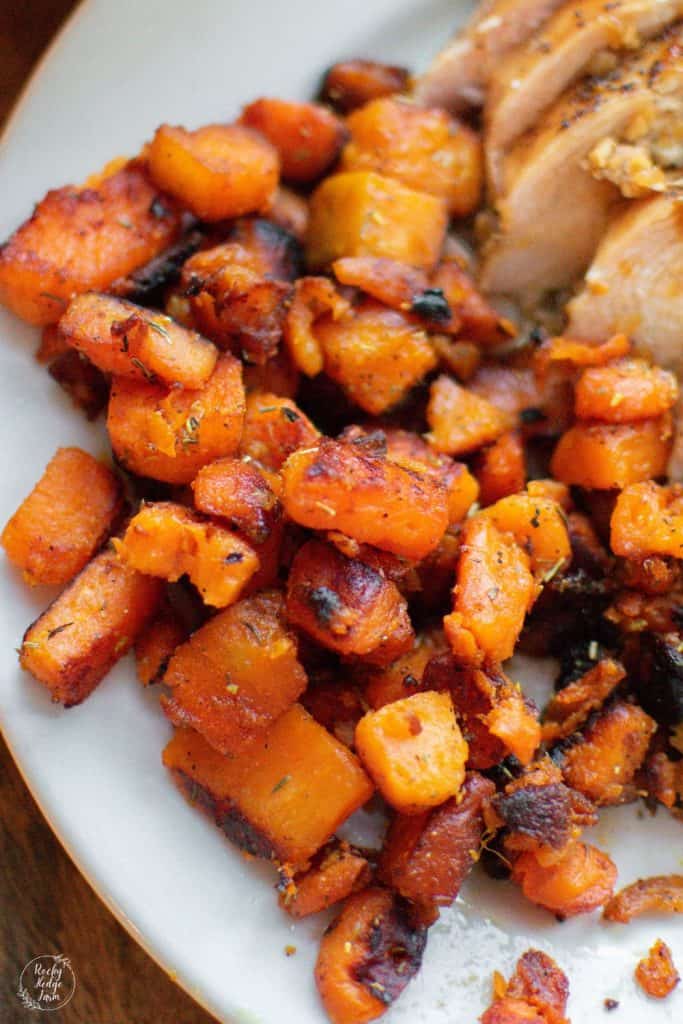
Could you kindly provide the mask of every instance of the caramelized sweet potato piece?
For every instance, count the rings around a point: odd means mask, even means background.
[[[347,114],[371,100],[406,91],[409,81],[409,73],[406,68],[360,59],[338,62],[326,72],[320,91],[320,99],[343,114]]]
[[[446,199],[451,216],[467,217],[479,204],[483,181],[483,159],[481,141],[475,132],[440,109],[420,107],[400,98],[377,98],[352,113],[346,120],[352,137],[342,152],[341,169],[347,171],[372,171],[400,181],[407,186]]]
[[[295,184],[308,184],[321,177],[337,160],[348,134],[343,122],[325,107],[315,103],[305,103],[272,98],[261,98],[246,106],[242,111],[240,122],[264,136],[278,151],[283,179]]]
[[[259,567],[258,557],[249,545],[227,529],[204,519],[180,505],[170,502],[146,503],[130,522],[122,540],[116,540],[114,544],[123,561],[141,572],[173,582],[187,574],[199,591],[206,603],[221,608],[236,601],[246,583]]]
[[[506,414],[486,400],[463,388],[454,379],[442,374],[431,386],[427,415],[430,432],[426,435],[429,442],[437,451],[452,455],[462,455],[493,442],[507,431],[511,424]]]
[[[271,393],[255,392],[248,397],[240,450],[243,455],[255,460],[270,470],[278,471],[290,455],[299,449],[313,446],[320,436],[318,430],[292,400]]]
[[[562,482],[587,488],[604,489],[622,488],[664,474],[672,445],[672,429],[669,414],[661,417],[632,424],[610,424],[588,421],[578,423],[563,434],[552,457],[551,471]]]
[[[454,593],[454,611],[444,619],[444,628],[455,654],[470,662],[480,660],[484,656],[496,662],[502,662],[511,656],[523,626],[525,616],[535,600],[537,588],[530,570],[530,558],[509,534],[501,532],[490,519],[477,516],[467,520],[462,532],[461,550]]]
[[[290,884],[284,886],[280,893],[279,904],[291,916],[298,919],[323,911],[347,898],[354,892],[365,887],[370,880],[371,870],[367,859],[347,845],[334,843],[318,855],[317,862],[304,872],[292,877]]]
[[[161,680],[174,650],[187,640],[187,629],[184,622],[168,601],[161,608],[159,612],[138,637],[135,643],[135,652],[137,676],[143,686],[154,684]]]
[[[458,727],[450,694],[436,691],[427,691],[404,698],[367,713],[356,726],[355,746],[362,762],[388,803],[403,814],[418,814],[458,794],[464,781],[468,747]]]
[[[400,313],[368,300],[352,316],[334,320],[329,318],[319,321],[315,328],[315,337],[323,353],[325,373],[339,383],[352,401],[370,414],[379,415],[394,406],[435,367],[437,360],[424,330]]]
[[[347,558],[333,547],[312,539],[298,551],[291,566],[287,589],[287,614],[290,621],[313,637],[319,644],[346,656],[355,655],[375,664],[387,664],[411,647],[414,639],[405,601],[394,583],[361,561]]]
[[[521,887],[524,894],[530,901],[549,910],[564,919],[579,914],[591,912],[606,902],[612,894],[617,874],[617,869],[609,856],[595,847],[576,841],[569,844],[560,857],[545,865],[532,851],[522,853],[513,864],[512,877]]]
[[[113,666],[128,650],[157,610],[162,594],[162,583],[125,566],[114,552],[106,548],[95,557],[26,631],[20,651],[20,664],[49,690],[54,700],[69,708],[85,699]]]
[[[310,217],[307,235],[307,261],[311,270],[324,269],[336,260],[348,256],[369,256],[384,257],[429,270],[437,263],[444,239],[447,223],[447,203],[442,199],[407,187],[396,180],[368,171],[354,171],[331,175],[317,187],[310,200]]]
[[[48,368],[49,374],[69,397],[76,408],[85,414],[88,420],[95,420],[106,407],[109,399],[109,381],[86,357],[73,349],[69,348],[53,360]]]
[[[366,709],[359,686],[338,672],[328,672],[317,678],[313,675],[311,682],[301,699],[302,704],[315,720],[351,749],[354,748],[355,727]]]
[[[500,532],[512,534],[520,546],[529,555],[530,567],[537,579],[543,580],[548,573],[557,571],[560,566],[568,564],[571,557],[571,546],[563,512],[555,501],[520,493],[503,498],[480,513],[481,519],[489,519]]]
[[[86,291],[107,289],[113,281],[146,263],[174,241],[180,231],[180,215],[174,204],[159,193],[140,163],[132,161],[91,187],[80,189],[70,186],[48,192],[30,217],[0,249],[0,302],[29,323],[50,324],[59,320],[72,296]]]
[[[461,382],[467,383],[474,377],[481,363],[482,354],[480,349],[474,342],[463,340],[453,340],[450,336],[439,334],[432,334],[431,342],[439,358],[441,368],[452,374]]]
[[[10,561],[22,570],[25,581],[31,585],[44,584],[63,585],[81,571],[94,553],[108,537],[123,507],[122,485],[113,472],[89,454],[77,448],[60,448],[49,462],[39,481],[5,526],[0,541]]]
[[[524,1000],[520,1000],[505,996],[499,999],[497,997],[490,1007],[479,1018],[480,1024],[546,1024],[546,1020],[538,1010]]]
[[[163,307],[169,288],[177,283],[184,263],[193,256],[205,242],[206,237],[203,231],[196,227],[190,227],[178,240],[142,266],[114,281],[106,292],[146,307]]]
[[[244,394],[240,363],[226,352],[219,359],[212,375],[202,390],[190,391],[120,378],[114,379],[109,405],[107,426],[114,453],[125,467],[136,474],[171,483],[189,484],[203,466],[218,458],[235,454],[240,441],[244,417]]]
[[[232,225],[228,238],[231,243],[240,247],[247,251],[253,263],[254,269],[258,269],[265,276],[292,283],[304,273],[303,250],[299,240],[294,234],[277,223],[270,217],[266,218],[250,216],[241,218]]]
[[[618,495],[610,523],[610,544],[615,554],[632,559],[641,559],[652,554],[683,558],[683,488],[677,485],[663,487],[650,480],[628,486]]]
[[[299,388],[300,380],[299,373],[286,352],[281,348],[263,364],[243,364],[243,371],[244,384],[247,394],[260,393],[273,393],[282,398],[295,398]]]
[[[157,130],[148,150],[148,162],[152,179],[162,188],[175,197],[203,221],[219,221],[266,209],[278,183],[279,165],[277,153],[272,145],[250,129],[239,125],[210,124],[193,131],[163,123]]]
[[[350,305],[338,292],[331,281],[324,277],[307,276],[299,279],[295,284],[293,297],[284,321],[284,340],[293,362],[301,372],[312,378],[324,369],[324,354],[314,329],[315,322],[321,318],[329,315],[333,322],[343,319],[350,314]]]
[[[82,352],[103,371],[141,381],[155,379],[189,389],[199,389],[206,384],[216,365],[218,352],[212,343],[195,332],[188,330],[162,314],[154,313],[125,300],[92,292],[74,297],[59,323],[59,329],[70,345]]]
[[[553,959],[541,950],[529,949],[518,960],[515,971],[507,985],[498,974],[494,982],[494,1003],[480,1019],[481,1024],[516,1024],[529,1021],[541,1024],[570,1024],[565,1016],[569,990],[569,985],[566,976]]]
[[[586,721],[592,712],[598,710],[626,675],[624,666],[610,658],[600,660],[595,666],[578,679],[571,682],[555,695],[545,709],[542,731],[543,739],[546,744],[551,744],[572,734]]]
[[[388,307],[404,312],[415,312],[434,327],[451,321],[451,312],[444,298],[429,289],[429,277],[425,272],[407,264],[390,259],[367,256],[338,258],[331,267],[336,278],[341,284],[358,288]]]
[[[553,337],[544,341],[535,354],[535,368],[541,375],[547,371],[549,364],[556,362],[567,362],[578,368],[604,366],[611,361],[628,355],[631,343],[625,334],[617,334],[599,344],[584,340],[565,337]]]
[[[452,317],[449,327],[451,331],[460,330],[464,336],[485,348],[494,347],[510,339],[515,330],[508,321],[504,320],[488,302],[477,288],[470,275],[465,271],[457,260],[447,259],[439,264],[431,280],[431,288],[442,293],[451,310]]]
[[[484,506],[491,505],[503,498],[517,493],[523,490],[526,482],[526,465],[524,447],[519,435],[515,430],[502,435],[496,442],[479,454],[475,467],[475,472],[480,491],[480,504]]]
[[[612,922],[627,923],[636,917],[650,913],[683,913],[683,875],[672,874],[665,876],[653,876],[639,880],[623,888],[608,901],[603,912],[603,918]]]
[[[307,233],[309,216],[307,199],[288,188],[281,186],[276,189],[266,210],[270,220],[299,240],[303,242]]]
[[[447,494],[442,484],[429,475],[406,469],[393,461],[364,448],[364,443],[344,443],[325,438],[314,446],[292,453],[283,468],[283,502],[287,513],[296,522],[313,529],[339,531],[358,541],[415,561],[420,560],[436,547],[448,524]]]
[[[372,887],[353,895],[346,903],[341,913],[323,935],[315,969],[316,984],[326,1012],[332,1024],[364,1024],[381,1016],[400,995],[419,969],[427,937],[426,929],[411,922],[401,899],[385,889]]]
[[[163,681],[172,691],[160,700],[168,718],[177,726],[189,726],[203,735],[211,745],[224,754],[239,754],[298,699],[306,686],[306,674],[298,659],[296,638],[284,625],[284,601],[276,591],[263,591],[256,596],[242,600],[213,617],[176,650],[169,662]]]
[[[418,634],[415,639],[412,649],[384,668],[373,669],[369,674],[364,693],[365,699],[370,708],[376,710],[386,705],[422,690],[422,681],[426,666],[434,656],[445,649],[446,643],[442,629],[431,629]],[[433,689],[440,689],[440,686],[432,686]]]
[[[195,508],[206,515],[227,519],[230,528],[244,534],[253,544],[262,544],[269,538],[276,523],[280,520],[282,512],[281,506],[266,477],[255,465],[235,459],[220,459],[201,469],[192,484]]]
[[[637,770],[644,761],[652,736],[656,729],[656,722],[637,705],[619,702],[599,714],[594,720],[590,721],[583,733],[582,741],[569,747],[563,758],[563,774],[568,784],[591,799],[595,803],[600,806],[620,803]]]
[[[459,797],[450,799],[438,807],[418,815],[396,815],[385,839],[379,867],[379,876],[386,884],[426,912],[437,907],[450,905],[458,895],[461,885],[476,861],[485,829],[483,806],[495,793],[495,784],[477,773],[468,771]]]
[[[251,854],[303,867],[344,821],[371,797],[373,787],[354,755],[311,718],[300,705],[295,704],[240,754],[230,758],[220,754],[199,734],[190,729],[178,729],[164,751],[163,760],[192,799],[199,798],[231,840]]]
[[[663,999],[670,995],[680,981],[680,977],[675,967],[670,948],[661,940],[657,940],[649,951],[647,957],[640,960],[635,970],[635,978],[643,991],[652,998]]]
[[[575,392],[575,411],[578,419],[591,419],[609,423],[628,423],[657,417],[665,413],[675,405],[678,395],[678,388],[675,375],[656,366],[650,366],[644,359],[625,359],[610,365],[585,369],[577,382]]]

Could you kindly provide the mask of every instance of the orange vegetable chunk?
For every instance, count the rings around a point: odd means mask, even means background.
[[[203,468],[192,483],[195,507],[204,514],[228,520],[230,528],[246,535],[249,540],[256,544],[261,544],[267,541],[281,517],[281,506],[265,475],[253,464],[236,459],[219,459]]]
[[[361,59],[338,62],[327,71],[321,89],[321,98],[342,113],[348,113],[373,99],[406,91],[409,84],[409,72],[404,68]]]
[[[310,183],[321,177],[336,160],[347,136],[344,123],[328,109],[320,104],[290,101],[272,98],[261,98],[251,103],[243,109],[240,122],[265,136],[278,152],[283,179],[296,184]]]
[[[303,866],[349,817],[372,796],[373,786],[354,755],[322,727],[299,705],[295,704],[240,754],[230,757],[220,754],[199,734],[190,729],[178,729],[163,753],[163,761],[191,794],[198,786],[216,817],[217,823],[232,840],[251,854]]]
[[[663,999],[670,995],[680,981],[680,977],[675,967],[670,948],[661,940],[657,940],[649,951],[648,955],[639,961],[635,971],[635,978],[644,992],[652,998]]]
[[[492,505],[500,499],[523,490],[526,482],[526,465],[523,441],[517,432],[512,431],[502,435],[493,445],[482,452],[476,464],[476,476],[480,491],[480,502],[482,506]]]
[[[327,178],[317,187],[310,200],[310,217],[307,235],[307,259],[310,269],[323,269],[339,258],[350,256],[371,256],[384,257],[427,269],[432,268],[437,262],[444,239],[447,223],[447,209],[445,201],[424,192],[414,190],[393,179],[372,172],[357,171],[337,174]]]
[[[513,865],[512,879],[520,885],[527,899],[547,909],[563,919],[592,911],[606,902],[612,894],[617,876],[617,869],[608,855],[593,846],[577,841],[570,843],[561,857],[544,866],[533,852],[522,853]]]
[[[69,708],[85,699],[113,666],[128,650],[157,610],[162,594],[162,583],[128,567],[110,549],[105,549],[91,560],[82,571],[26,631],[20,651],[20,664],[49,690],[54,700]]]
[[[185,205],[201,220],[220,221],[267,209],[278,183],[279,163],[276,151],[270,143],[247,127],[236,125],[210,124],[193,131],[163,123],[157,130],[148,150],[150,174],[155,182]]]
[[[667,414],[661,417],[631,424],[608,424],[589,421],[583,421],[570,428],[561,438],[551,459],[551,472],[562,482],[602,490],[625,487],[632,484],[665,474],[672,443],[671,417]]]
[[[247,398],[245,420],[241,443],[241,452],[270,470],[278,471],[293,452],[314,445],[320,435],[318,430],[293,400],[268,392],[255,392]]]
[[[446,650],[446,642],[441,629],[434,628],[417,635],[411,649],[387,666],[371,670],[364,692],[365,699],[370,708],[376,709],[416,692],[420,692],[425,668],[434,655]]]
[[[333,321],[337,321],[349,315],[351,306],[337,291],[333,283],[325,277],[306,276],[297,280],[294,287],[294,296],[285,318],[284,327],[284,340],[293,362],[301,372],[313,378],[324,369],[324,353],[314,330],[315,322],[321,318],[329,315]]]
[[[626,359],[610,365],[585,369],[578,380],[575,390],[575,411],[578,419],[592,419],[610,423],[628,423],[657,417],[665,413],[675,405],[678,395],[678,388],[675,375],[656,366],[650,366],[644,359]]]
[[[160,682],[173,652],[187,639],[187,630],[183,621],[167,601],[162,607],[159,613],[148,625],[142,634],[138,636],[135,645],[136,668],[139,681],[144,687]]]
[[[245,585],[259,567],[258,556],[248,544],[226,529],[193,513],[183,506],[170,502],[146,503],[130,522],[122,540],[116,540],[114,544],[123,561],[142,572],[174,582],[187,573],[206,603],[219,607],[224,607],[236,601]]]
[[[518,543],[529,556],[530,568],[535,575],[541,578],[550,571],[571,560],[571,547],[564,515],[559,505],[551,499],[536,497],[524,493],[504,497],[480,513],[481,519],[490,519],[499,531],[512,534]]]
[[[279,895],[279,905],[291,916],[298,919],[320,912],[348,897],[351,893],[365,886],[369,880],[371,872],[367,859],[344,844],[322,851],[323,855],[320,863],[314,864],[304,873],[293,878],[292,893],[286,889]]]
[[[465,389],[450,377],[441,374],[431,386],[427,415],[430,433],[426,435],[429,442],[437,451],[452,455],[465,454],[494,441],[508,430],[511,424],[508,416],[490,402]]]
[[[450,694],[441,692],[429,691],[410,696],[369,712],[357,724],[355,738],[356,748],[364,765],[389,804],[403,814],[418,814],[457,795],[464,781],[468,747],[459,730]]]
[[[642,559],[651,555],[659,555],[683,558],[683,489],[677,486],[662,487],[650,480],[628,486],[618,495],[610,523],[610,543],[614,554],[633,559]]]
[[[22,570],[25,581],[31,585],[46,584],[63,585],[81,571],[94,553],[108,537],[123,505],[121,483],[111,470],[84,451],[74,447],[58,449],[36,485],[4,527],[0,540],[10,561]]]

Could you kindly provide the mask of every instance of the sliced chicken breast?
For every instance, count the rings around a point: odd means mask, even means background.
[[[457,33],[424,74],[417,79],[413,92],[414,98],[423,105],[440,106],[456,113],[468,107],[483,105],[486,87],[496,64],[504,54],[521,43],[542,24],[563,0],[486,0],[479,4],[469,23]]]
[[[563,96],[541,119],[537,127],[517,142],[504,161],[501,197],[496,201],[497,227],[484,249],[481,283],[485,291],[525,297],[532,301],[545,291],[570,286],[588,266],[616,206],[623,202],[622,192],[628,192],[626,179],[616,184],[600,171],[595,177],[589,159],[605,138],[640,146],[655,163],[664,159],[667,146],[675,156],[672,140],[683,123],[683,29],[677,25],[601,79],[586,79]],[[669,140],[661,148],[660,139]]]
[[[516,139],[535,124],[539,116],[572,83],[586,74],[604,72],[614,66],[617,51],[638,49],[642,41],[652,38],[683,14],[683,0],[572,0],[561,7],[546,24],[501,61],[491,77],[485,109],[487,158],[490,181],[495,192],[499,190],[499,174],[503,155]]]

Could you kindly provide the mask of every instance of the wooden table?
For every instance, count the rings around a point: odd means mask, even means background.
[[[0,1021],[4,1024],[212,1024],[213,1018],[206,1014],[169,979],[116,922],[77,871],[49,829],[23,783],[4,743],[0,738]],[[73,5],[75,0],[1,0],[0,5],[0,125],[31,68]],[[44,1014],[24,1008],[17,997],[18,978],[24,966],[37,955],[61,953],[69,957],[78,980],[74,997],[63,1009]]]

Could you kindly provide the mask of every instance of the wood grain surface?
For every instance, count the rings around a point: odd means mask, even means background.
[[[49,829],[23,783],[5,745],[0,738],[0,1024],[210,1024],[214,1020],[189,999],[122,929],[77,871]],[[0,0],[0,125],[38,57],[74,4],[73,0]],[[37,955],[59,953],[70,958],[78,983],[72,1000],[62,1009],[46,1013],[24,1008],[16,994],[22,968]]]

